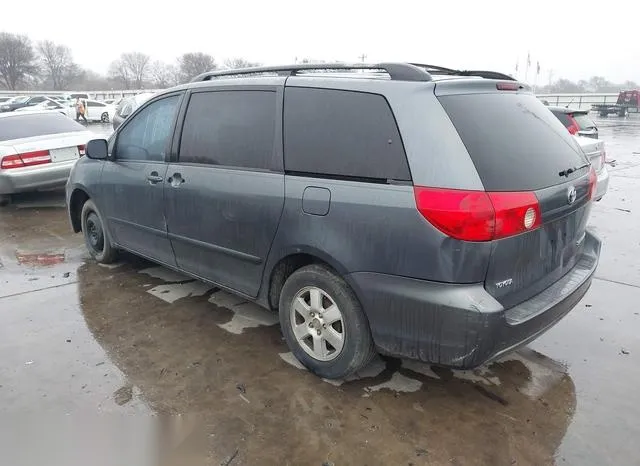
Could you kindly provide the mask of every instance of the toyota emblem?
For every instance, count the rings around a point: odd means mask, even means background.
[[[577,197],[577,192],[575,187],[573,186],[569,187],[567,193],[567,198],[569,205],[573,204],[575,201]]]

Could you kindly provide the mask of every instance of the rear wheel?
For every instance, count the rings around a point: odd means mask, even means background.
[[[112,246],[108,233],[105,229],[103,219],[93,201],[87,200],[83,206],[81,216],[81,226],[86,246],[89,253],[98,263],[108,264],[114,262],[118,253]]]
[[[344,378],[361,369],[369,363],[375,354],[374,344],[366,317],[357,298],[345,281],[326,267],[319,265],[310,265],[297,270],[285,282],[279,301],[279,314],[282,331],[289,347],[298,360],[312,372],[321,377],[332,379]]]
[[[108,123],[110,121],[109,116],[110,115],[106,112],[103,112],[101,116],[101,122],[104,123]]]

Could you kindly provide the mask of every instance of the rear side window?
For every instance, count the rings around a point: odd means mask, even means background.
[[[564,126],[568,128],[572,123],[570,116],[564,112],[554,111],[553,113]]]
[[[0,142],[17,139],[53,134],[81,131],[85,131],[84,127],[67,117],[59,113],[27,114],[21,115],[14,115],[6,117],[0,117]]]
[[[380,95],[338,90],[287,87],[285,91],[284,118],[284,139],[285,167],[287,171],[308,174],[315,174],[342,177],[353,177],[386,180],[390,179],[407,181],[411,178],[400,134],[392,112],[385,98]]]
[[[567,178],[560,176],[560,172],[570,168],[582,167],[588,162],[567,130],[553,114],[534,95],[511,93],[489,93],[483,94],[448,95],[438,97],[456,128],[472,159],[486,190],[491,191],[523,191],[536,190],[566,182]],[[569,176],[569,180],[584,175],[584,171],[578,171]]]
[[[214,92],[199,92],[191,95],[183,127],[179,158],[180,162],[257,169],[270,169],[273,154],[277,104],[275,92],[264,91],[218,91]]]

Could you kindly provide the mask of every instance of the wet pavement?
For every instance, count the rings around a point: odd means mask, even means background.
[[[609,193],[594,207],[590,225],[604,241],[600,265],[591,289],[572,313],[534,343],[496,363],[471,372],[450,371],[412,361],[381,358],[349,381],[324,381],[301,369],[282,340],[275,316],[225,292],[129,255],[113,266],[100,266],[88,259],[80,236],[71,234],[61,193],[52,192],[18,196],[13,206],[0,211],[0,417],[2,464],[63,464],[158,464],[159,453],[167,464],[258,465],[564,465],[640,464],[640,220],[640,118],[599,120],[601,138],[606,140],[612,175]],[[87,460],[75,462],[41,438],[27,449],[12,441],[19,437],[14,419],[51,420],[68,415],[80,425],[90,416],[93,434],[115,417],[124,423],[104,431],[112,443],[109,449],[82,442]],[[98,127],[106,135],[110,128]]]

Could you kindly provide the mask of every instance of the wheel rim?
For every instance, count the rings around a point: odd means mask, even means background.
[[[290,321],[295,338],[302,349],[310,356],[321,361],[329,361],[335,359],[340,353],[344,345],[345,337],[345,330],[343,316],[338,306],[328,293],[317,287],[305,287],[295,295],[290,311]]]
[[[95,213],[90,213],[87,218],[86,223],[86,233],[87,241],[90,247],[94,252],[99,253],[103,252],[104,246],[104,235],[100,220]]]
[[[107,123],[109,120],[108,112],[107,114],[106,112],[102,114],[101,117],[102,122]]]

